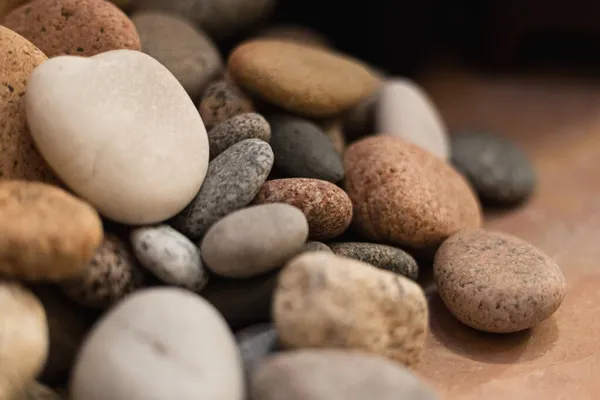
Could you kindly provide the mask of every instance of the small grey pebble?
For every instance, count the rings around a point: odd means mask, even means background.
[[[325,244],[321,242],[315,241],[310,241],[306,242],[302,251],[302,252],[317,251],[321,251],[332,252],[331,248],[329,247]]]
[[[329,244],[332,251],[337,255],[355,259],[385,270],[391,271],[409,278],[416,281],[418,274],[418,265],[414,258],[409,254],[398,248],[386,245],[362,242],[341,242],[339,243],[333,243]]]
[[[452,164],[464,175],[474,188],[483,203],[489,205],[507,206],[520,203],[529,197],[535,189],[536,183],[536,175],[533,167],[525,153],[508,140],[490,133],[482,132],[465,132],[451,136],[451,144]]]
[[[243,140],[253,138],[260,139],[266,142],[270,142],[271,132],[270,125],[264,117],[256,113],[244,113],[232,117],[213,128],[208,132],[208,136],[210,148],[210,158],[213,159],[231,146]]]
[[[271,323],[264,323],[250,326],[238,332],[235,337],[237,341],[247,377],[250,377],[255,368],[269,355],[279,350],[280,346],[276,329]]]
[[[273,165],[274,155],[268,143],[258,139],[247,139],[232,146],[209,163],[207,175],[199,192],[187,207],[172,220],[173,227],[194,240],[201,238],[212,225],[220,219],[234,211],[244,207],[252,201],[269,174]]]
[[[132,231],[130,237],[134,253],[140,263],[162,281],[167,284],[184,287],[197,292],[204,288],[208,280],[208,275],[203,266],[199,248],[186,237],[168,225],[155,226],[139,228]]]
[[[344,168],[340,154],[336,149],[333,143],[320,127],[304,119],[292,116],[277,115],[269,119],[272,133],[270,142],[275,155],[275,166],[289,177],[308,178],[320,179],[334,183],[338,182],[344,178]]]

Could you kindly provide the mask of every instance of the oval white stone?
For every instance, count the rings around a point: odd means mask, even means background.
[[[65,56],[53,58],[36,68],[29,79],[26,100],[27,118],[34,141],[46,161],[69,187],[92,204],[105,216],[119,222],[131,224],[148,224],[166,220],[181,211],[196,195],[206,175],[209,157],[207,133],[201,118],[192,101],[174,76],[156,60],[140,52],[129,50],[114,50],[88,58]]]

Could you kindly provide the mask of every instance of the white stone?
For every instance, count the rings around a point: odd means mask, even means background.
[[[450,148],[447,129],[441,116],[434,103],[423,89],[415,83],[407,79],[396,78],[385,83],[381,91],[381,95],[376,114],[376,128],[378,134],[394,135],[402,138],[446,160],[450,158]]]
[[[186,237],[168,225],[159,225],[161,226],[145,227],[136,229],[131,232],[130,237],[133,250],[139,262],[165,283],[184,287],[197,292],[204,288],[208,280],[208,273],[203,267],[199,248]]]
[[[192,101],[174,76],[156,60],[140,52],[129,50],[114,50],[88,58],[65,56],[53,58],[36,68],[29,79],[26,101],[27,118],[34,141],[44,158],[70,188],[93,205],[106,217],[126,224],[148,224],[166,220],[181,211],[197,194],[206,174],[209,156],[207,133],[201,118]]]
[[[245,392],[242,361],[233,335],[219,313],[203,298],[186,290],[177,288],[154,288],[137,292],[124,300],[106,315],[91,332],[85,341],[76,360],[70,386],[70,400],[172,400],[177,399],[244,400]]]

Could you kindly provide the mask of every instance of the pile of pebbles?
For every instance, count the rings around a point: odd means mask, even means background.
[[[452,314],[469,327],[488,332],[509,333],[531,328],[553,314],[564,300],[566,283],[559,267],[540,250],[518,238],[483,229],[482,206],[514,206],[526,201],[535,189],[535,173],[526,156],[512,144],[487,132],[458,132],[450,136],[442,118],[424,90],[407,78],[391,76],[335,48],[317,33],[300,26],[266,26],[274,0],[137,0],[112,3],[102,0],[9,0],[0,4],[0,388],[0,400],[139,400],[160,399],[269,400],[438,399],[436,392],[415,373],[424,348],[429,319],[428,302],[419,276],[431,269],[440,296]],[[243,32],[245,38],[226,55],[218,46]]]

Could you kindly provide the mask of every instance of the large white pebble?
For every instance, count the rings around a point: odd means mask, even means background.
[[[72,375],[70,390],[71,400],[172,400],[177,399],[244,400],[244,382],[242,362],[233,336],[223,319],[213,307],[201,297],[183,289],[173,288],[154,288],[137,292],[124,300],[105,316],[90,333],[83,345],[77,358]]]
[[[206,174],[209,159],[207,134],[201,118],[191,99],[175,77],[156,60],[140,52],[129,50],[114,50],[88,58],[65,56],[53,58],[36,68],[29,79],[26,101],[27,118],[34,141],[44,158],[69,187],[92,204],[105,216],[119,222],[131,224],[147,224],[166,220],[181,211],[197,194]]]
[[[411,80],[396,78],[385,83],[382,89],[376,114],[376,129],[379,134],[394,135],[402,138],[446,160],[450,157],[450,148],[446,126],[436,106],[423,89]]]

